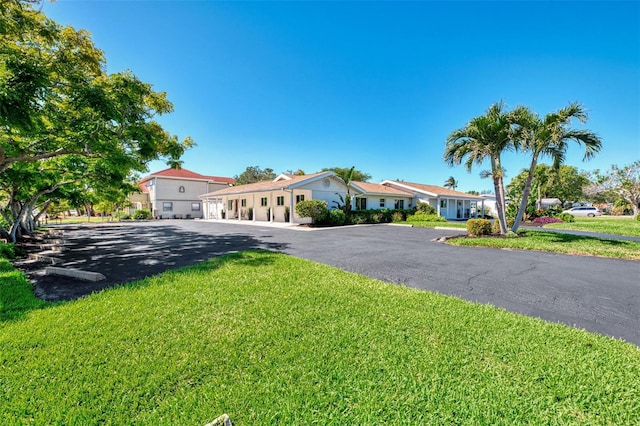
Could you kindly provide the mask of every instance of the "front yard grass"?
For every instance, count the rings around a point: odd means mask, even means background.
[[[526,230],[521,233],[519,237],[508,238],[504,237],[466,237],[448,239],[447,243],[454,245],[463,246],[490,247],[508,249],[535,250],[575,255],[585,255],[634,260],[640,260],[640,242],[623,240],[603,239],[548,231]]]
[[[549,224],[543,227],[548,228],[574,230],[629,236],[640,237],[640,221],[629,218],[620,218],[602,217],[590,218],[576,218],[574,222],[568,222]]]
[[[75,301],[44,307],[26,301],[23,313],[15,305],[0,323],[0,410],[3,424],[204,424],[227,412],[235,425],[320,424],[634,424],[640,417],[640,351],[637,345],[450,297],[389,284],[281,254],[257,251],[228,255]]]
[[[434,228],[438,227],[449,228],[455,228],[466,229],[466,222],[449,221],[445,222],[438,221],[436,222],[423,222],[413,221],[411,222],[401,222],[404,223],[410,224],[416,227],[423,227]]]

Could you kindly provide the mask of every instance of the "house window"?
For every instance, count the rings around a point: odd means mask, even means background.
[[[184,186],[180,186],[179,188],[179,192],[182,193],[186,192],[185,191],[185,187]]]
[[[277,206],[284,206],[284,196],[278,196],[277,199]]]
[[[233,208],[233,200],[228,200],[227,206],[228,210],[232,210]]]
[[[163,211],[172,211],[173,207],[173,203],[171,202],[163,202]]]
[[[367,202],[366,204],[367,199],[365,198],[356,198],[356,202],[355,202],[357,211],[358,210],[366,210],[367,208]]]
[[[447,208],[447,201],[446,199],[442,199],[441,201],[440,199],[440,207],[443,208]]]
[[[246,199],[242,199],[241,201],[241,205],[242,207],[246,207]]]
[[[200,211],[200,203],[192,203],[191,206],[191,210],[194,211]]]
[[[404,200],[395,200],[394,208],[397,209],[404,209]]]
[[[385,199],[383,198],[382,197],[379,201],[379,206],[380,208],[384,208],[385,206]]]
[[[299,194],[301,195],[296,195],[296,203],[300,203],[298,202],[304,201],[305,197],[304,198],[304,194]]]
[[[262,197],[261,200],[261,206],[266,207],[268,205],[267,202],[267,197]]]

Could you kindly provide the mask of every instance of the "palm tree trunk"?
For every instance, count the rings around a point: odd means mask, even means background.
[[[516,232],[519,227],[524,214],[526,210],[528,204],[528,200],[531,189],[533,179],[535,170],[537,163],[537,159],[538,155],[534,153],[528,173],[527,179],[525,185],[520,204],[514,223],[511,229],[512,232]]]
[[[494,185],[494,190],[496,194],[496,209],[498,214],[498,218],[500,226],[500,232],[503,236],[507,231],[505,209],[505,195],[503,185],[502,170],[500,164],[500,159],[492,156],[491,160],[492,174]]]

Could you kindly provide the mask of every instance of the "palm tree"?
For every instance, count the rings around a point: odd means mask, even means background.
[[[505,211],[505,205],[504,184],[503,180],[504,172],[501,161],[501,154],[505,151],[516,148],[512,135],[513,114],[505,111],[505,106],[503,101],[490,106],[485,115],[475,117],[463,128],[453,131],[447,138],[444,160],[450,167],[464,162],[468,171],[471,171],[473,164],[480,165],[489,158],[491,166],[491,172],[483,172],[483,175],[492,177],[496,196],[496,207],[501,233],[506,235],[507,229]]]
[[[336,175],[341,178],[344,182],[346,186],[346,192],[344,202],[344,211],[347,216],[351,211],[352,206],[351,205],[352,198],[350,193],[351,185],[354,179],[355,166],[353,166],[349,169],[336,169]]]
[[[454,190],[457,188],[458,184],[458,183],[453,176],[450,176],[444,183],[444,187],[447,188]]]
[[[601,150],[601,139],[595,134],[587,130],[577,130],[569,127],[573,119],[577,119],[582,123],[586,122],[588,117],[584,108],[578,103],[572,103],[556,112],[547,114],[543,120],[523,106],[513,111],[516,118],[516,137],[519,145],[523,150],[531,153],[531,161],[520,205],[512,229],[513,233],[517,231],[527,206],[537,163],[541,156],[550,156],[553,160],[553,168],[557,171],[564,162],[569,141],[574,141],[584,145],[585,151],[583,160],[588,160]]]

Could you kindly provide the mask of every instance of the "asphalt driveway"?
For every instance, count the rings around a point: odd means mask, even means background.
[[[458,247],[432,241],[439,237],[454,234],[458,231],[378,225],[321,229],[308,232],[281,228],[198,221],[167,220],[142,223],[121,223],[102,225],[63,226],[65,249],[57,254],[62,266],[73,267],[104,274],[108,279],[94,283],[88,283],[68,278],[42,275],[40,269],[31,269],[29,273],[36,286],[36,294],[46,300],[69,300],[115,285],[191,264],[229,252],[260,248],[272,250],[319,262],[393,283],[460,297],[472,301],[491,304],[518,313],[575,326],[640,344],[640,262],[537,252]]]

